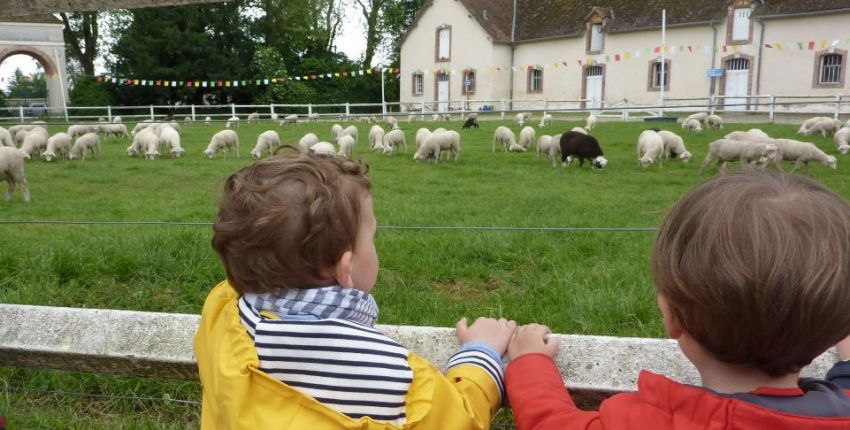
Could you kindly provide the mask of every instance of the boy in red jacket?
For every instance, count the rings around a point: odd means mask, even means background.
[[[685,385],[645,371],[639,375],[637,392],[616,395],[603,402],[598,411],[580,411],[571,399],[552,360],[558,349],[557,341],[547,339],[547,327],[535,324],[519,328],[510,343],[506,387],[518,429],[722,429],[821,430],[850,429],[850,360],[850,325],[850,204],[815,181],[803,177],[746,171],[714,178],[689,192],[670,212],[659,231],[652,257],[652,272],[666,331],[700,372],[703,386]],[[837,342],[840,360],[823,380],[800,377],[800,369]]]

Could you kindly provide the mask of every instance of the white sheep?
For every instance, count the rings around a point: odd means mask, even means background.
[[[25,132],[29,130],[30,129],[28,125],[16,125],[8,128],[11,137],[14,142],[18,142],[22,139],[18,139],[17,136],[19,132]]]
[[[355,142],[355,146],[356,146],[359,140],[358,138],[359,134],[358,128],[352,125],[347,127],[342,131],[340,136],[345,135],[349,135],[353,137]]]
[[[834,139],[838,152],[843,155],[846,155],[850,149],[850,127],[844,127],[835,133]]]
[[[556,135],[552,136],[552,144],[550,148],[548,154],[550,162],[552,167],[556,167],[560,159],[561,152],[560,143],[561,137],[561,133]]]
[[[42,158],[49,162],[53,161],[57,152],[64,158],[68,157],[71,146],[71,137],[66,133],[60,132],[49,138],[47,142],[45,151],[42,154]]]
[[[122,123],[123,121],[122,117],[120,116],[114,116],[112,120],[113,123]]]
[[[700,122],[695,119],[691,118],[692,119],[686,119],[682,124],[682,128],[688,130],[695,132],[700,132],[702,131],[702,127],[700,123]]]
[[[681,159],[684,163],[688,163],[692,156],[690,152],[685,147],[683,139],[673,132],[663,130],[656,133],[662,138],[664,145],[664,157],[672,156]]]
[[[552,136],[548,135],[543,135],[538,138],[536,149],[536,156],[539,160],[541,152],[548,154],[550,149],[553,144]]]
[[[73,138],[76,138],[85,134],[90,133],[97,133],[99,130],[99,126],[94,124],[78,124],[78,125],[70,125],[66,133]]]
[[[263,157],[263,152],[268,152],[270,156],[275,148],[280,145],[280,138],[278,133],[273,130],[269,130],[262,133],[258,136],[256,146],[249,152],[254,159],[259,159]]]
[[[458,133],[454,131],[433,132],[417,151],[414,155],[414,161],[420,161],[428,159],[432,159],[435,163],[439,161],[441,152],[450,151],[454,161],[458,160],[460,153],[460,137]]]
[[[157,123],[149,120],[145,120],[137,124],[134,128],[130,134],[134,136],[138,133],[150,127],[155,127],[159,124]],[[71,135],[70,129],[69,127],[69,133],[67,134]]]
[[[386,119],[386,123],[389,125],[391,129],[398,129],[398,120],[394,117],[389,115]]]
[[[748,129],[747,133],[760,139],[770,139],[770,137],[768,134],[757,128],[753,128],[749,130]]]
[[[317,113],[309,113],[307,117],[308,121],[312,122],[316,122],[319,121],[320,117],[321,116]]]
[[[759,163],[774,163],[778,162],[779,156],[779,150],[776,144],[762,141],[756,142],[724,139],[720,139],[710,143],[708,153],[699,170],[700,176],[706,167],[716,160],[718,163],[718,170],[723,173],[728,162],[741,160],[742,165],[751,167]]]
[[[104,137],[121,138],[128,138],[129,136],[126,125],[119,123],[117,124],[106,124],[99,126],[99,132],[104,134]]]
[[[794,166],[790,172],[796,171],[803,163],[807,168],[809,161],[816,161],[832,169],[837,169],[837,160],[834,156],[828,155],[811,143],[787,139],[775,139],[772,141],[778,148],[782,159],[786,161],[794,161]]]
[[[343,130],[342,126],[338,124],[334,124],[331,129],[332,139],[335,143],[337,141]]]
[[[518,144],[524,148],[528,149],[534,144],[535,138],[535,130],[531,126],[526,126],[521,130]]]
[[[184,117],[184,123],[192,123],[193,121],[191,116],[188,116]]]
[[[544,114],[541,119],[541,121],[539,125],[539,127],[543,127],[552,125],[553,120],[553,116],[550,114]]]
[[[441,128],[438,128],[432,131],[432,133],[444,132],[447,131],[445,128],[439,127]]]
[[[133,136],[133,140],[130,146],[127,147],[126,151],[127,155],[131,157],[142,153],[146,150],[149,139],[152,139],[158,143],[159,139],[152,128],[147,128],[140,131]]]
[[[106,123],[107,121],[108,120],[104,117],[100,117],[99,119],[98,117],[98,123]]]
[[[207,126],[210,126],[212,123],[212,118],[210,116],[206,116],[204,120],[204,124]]]
[[[516,143],[512,143],[508,148],[508,152],[526,152],[527,150],[526,148]]]
[[[339,147],[338,156],[350,159],[353,146],[354,146],[354,138],[349,135],[344,135],[339,138],[338,143]]]
[[[477,112],[471,112],[466,116],[465,120],[473,119],[477,119],[478,115]]]
[[[299,148],[302,153],[306,153],[311,147],[320,141],[316,134],[312,133],[307,133],[299,140],[298,145]]]
[[[319,142],[311,146],[309,150],[311,152],[318,155],[335,156],[336,150],[333,144],[328,142]]]
[[[247,115],[247,121],[248,123],[252,123],[260,120],[260,114],[257,112],[253,112]]]
[[[11,133],[6,129],[2,127],[0,127],[0,146],[16,147],[13,141]]]
[[[493,142],[492,147],[492,152],[495,152],[495,149],[497,142],[500,143],[503,148],[503,151],[507,151],[509,147],[516,144],[515,136],[512,130],[504,126],[499,126],[494,132]]]
[[[707,128],[711,128],[722,129],[723,127],[723,121],[721,117],[717,115],[710,115],[706,117],[704,123]]]
[[[172,128],[166,128],[161,131],[159,145],[166,147],[169,151],[172,157],[179,158],[185,151],[181,145],[181,137],[179,133]]]
[[[426,128],[421,128],[417,130],[415,143],[416,145],[417,150],[418,150],[427,138],[431,135],[431,131]]]
[[[586,119],[586,124],[584,128],[588,131],[591,131],[594,127],[595,129],[597,122],[598,124],[598,118],[595,114],[590,114]]]
[[[142,148],[146,157],[150,160],[155,160],[160,154],[158,149],[162,142],[161,138],[155,135],[152,135],[148,133],[144,133],[142,140]],[[169,127],[167,130],[171,130]]]
[[[239,139],[237,133],[232,130],[222,130],[214,135],[207,147],[203,152],[210,160],[216,157],[218,150],[227,149],[226,157],[229,152],[231,147],[235,147],[237,158],[239,158]]]
[[[76,139],[70,151],[69,159],[73,160],[77,158],[85,159],[86,153],[87,150],[91,152],[92,156],[99,154],[100,150],[100,140],[97,133],[88,133]]]
[[[0,178],[4,179],[8,185],[6,196],[6,201],[11,201],[15,190],[16,186],[20,186],[23,197],[25,203],[30,203],[30,194],[28,188],[28,184],[24,172],[24,154],[14,147],[4,146],[0,146]]]
[[[432,120],[435,121],[439,121],[441,118],[442,117],[438,114],[433,114],[432,116]]]
[[[374,125],[370,128],[369,135],[369,147],[373,150],[379,150],[384,151],[385,149],[383,146],[383,139],[385,132],[383,128],[378,125]]]
[[[415,120],[416,116],[415,114],[409,114],[407,117],[407,121],[409,122],[413,122]]]
[[[399,149],[398,148],[403,146],[404,152],[408,151],[407,150],[407,146],[406,139],[405,135],[403,131],[399,129],[394,129],[384,135],[383,144],[384,149],[385,147],[385,153],[391,153]]]
[[[523,126],[524,124],[525,119],[525,115],[522,113],[517,113],[515,116],[516,121],[519,126]]]
[[[41,128],[38,128],[26,133],[21,146],[20,150],[24,155],[26,159],[31,159],[32,156],[36,156],[46,149],[48,138],[48,132]]]
[[[588,131],[583,128],[584,127],[573,127],[570,131],[581,133],[587,135],[588,135]]]
[[[234,127],[234,126],[238,128],[240,120],[238,116],[233,116],[229,118],[228,119],[225,126],[225,127],[229,129]]]
[[[685,118],[687,119],[694,119],[701,123],[705,121],[709,114],[708,112],[700,112],[692,114]]]
[[[646,168],[656,162],[662,167],[662,157],[664,150],[664,141],[658,133],[652,130],[646,130],[641,133],[638,140],[637,147],[638,162],[641,167]]]
[[[811,126],[817,122],[826,120],[830,120],[833,118],[825,117],[813,117],[805,121],[804,121],[800,128],[797,132],[797,134],[806,134]]]
[[[806,131],[801,134],[806,136],[810,136],[815,134],[819,134],[823,137],[825,137],[829,134],[833,134],[841,128],[841,124],[839,121],[830,118],[826,119],[822,119],[811,124]]]

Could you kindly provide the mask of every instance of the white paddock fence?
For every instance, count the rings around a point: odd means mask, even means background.
[[[115,374],[158,378],[197,379],[197,370],[192,347],[194,334],[199,323],[199,315],[0,304],[0,365],[12,367]],[[575,335],[556,335],[562,340],[556,362],[567,385],[581,407],[594,407],[603,399],[615,393],[636,390],[636,377],[642,369],[662,374],[683,383],[699,384],[699,376],[673,340]],[[443,365],[459,346],[452,328],[383,325],[378,328],[411,350],[438,365]],[[823,377],[837,359],[837,354],[828,350],[803,371],[804,375]]]
[[[257,112],[264,121],[273,118],[281,120],[287,115],[297,114],[302,121],[314,113],[321,119],[333,119],[352,120],[360,118],[395,116],[402,119],[414,114],[417,120],[428,120],[434,115],[449,115],[453,118],[462,119],[470,112],[477,112],[482,115],[511,119],[516,112],[548,113],[567,116],[585,116],[591,112],[599,116],[626,121],[688,112],[707,111],[711,113],[758,116],[766,122],[776,122],[783,116],[794,118],[804,115],[829,116],[838,119],[843,115],[850,115],[850,96],[840,94],[827,96],[804,95],[790,96],[759,95],[730,98],[719,96],[696,98],[667,98],[656,104],[637,104],[627,100],[607,101],[576,99],[456,100],[434,102],[398,103],[275,104],[261,105],[168,105],[67,107],[59,111],[51,107],[49,111],[67,122],[92,122],[102,118],[110,122],[117,115],[127,122],[161,119],[171,114],[176,120],[203,121],[207,116],[216,121],[225,121],[232,116],[239,116],[244,120],[249,113]],[[25,107],[18,106],[8,121],[22,123],[40,118],[27,116]]]

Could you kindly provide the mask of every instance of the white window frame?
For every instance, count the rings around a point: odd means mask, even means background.
[[[437,45],[438,43],[437,52],[437,61],[446,61],[450,60],[451,54],[451,29],[447,27],[439,29],[437,33]]]
[[[591,52],[602,52],[604,48],[604,45],[602,29],[602,24],[591,24],[589,31],[590,33],[589,38],[589,45],[588,50]]]
[[[664,83],[662,85],[661,80],[661,67],[662,63],[660,60],[656,60],[652,65],[651,88],[659,91],[662,86],[666,89],[669,89],[670,75],[670,61],[665,59],[665,66],[663,72],[664,76],[663,77]]]
[[[413,95],[419,96],[423,95],[424,91],[424,74],[419,72],[413,74]]]
[[[535,93],[539,93],[543,91],[542,85],[543,75],[543,70],[535,68],[529,71],[529,75],[528,92]]]
[[[750,17],[752,10],[749,8],[734,8],[732,16],[733,18],[731,23],[732,27],[731,40],[736,42],[743,41],[747,41],[750,39],[751,21]]]
[[[820,56],[820,62],[818,74],[818,82],[822,85],[836,85],[840,84],[843,71],[842,66],[844,60],[842,55],[837,53],[828,53]],[[828,81],[824,81],[824,77],[828,74],[834,76],[834,80]],[[833,58],[837,60],[830,64],[826,64],[827,58]]]

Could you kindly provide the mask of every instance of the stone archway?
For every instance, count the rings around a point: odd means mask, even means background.
[[[48,108],[51,116],[63,115],[68,95],[67,88],[67,79],[63,25],[55,17],[39,17],[13,22],[0,22],[0,63],[12,55],[21,54],[30,56],[40,63],[45,71],[48,96]]]

